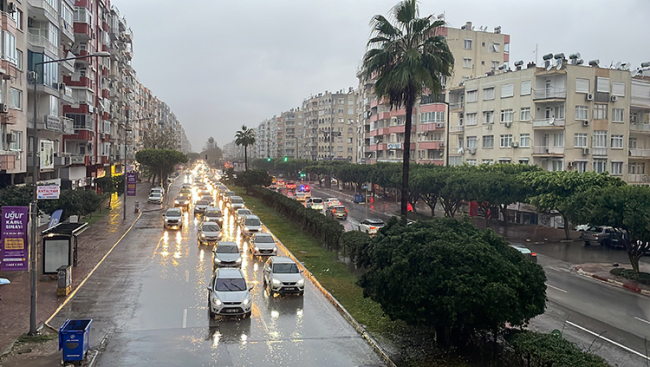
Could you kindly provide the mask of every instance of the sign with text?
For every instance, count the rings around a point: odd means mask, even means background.
[[[49,199],[54,200],[59,199],[60,189],[60,187],[56,185],[50,185],[46,186],[38,186],[37,191],[37,199],[43,199],[47,200]]]
[[[135,172],[127,172],[127,196],[136,196],[136,189],[137,173]]]
[[[27,230],[29,217],[28,212],[28,207],[3,206],[1,210],[1,227],[0,231],[1,239],[0,251],[2,256],[0,267],[0,271],[24,271],[28,270]]]

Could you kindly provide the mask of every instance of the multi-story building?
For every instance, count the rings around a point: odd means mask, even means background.
[[[532,63],[522,70],[523,62],[518,62],[516,71],[503,70],[492,75],[469,80],[461,87],[454,88],[449,92],[452,104],[457,103],[458,108],[452,108],[449,164],[516,163],[535,164],[551,171],[570,170],[604,172],[620,177],[630,183],[644,182],[646,164],[650,156],[650,81],[640,78],[633,78],[627,68],[612,69],[599,67],[596,61],[589,66],[581,65],[576,54],[568,62],[562,54],[544,56],[546,65],[539,67]]]
[[[377,99],[373,92],[374,78],[366,79],[358,69],[357,75],[359,80],[359,131],[362,135],[355,151],[360,162],[374,163],[380,161],[401,162],[405,148],[403,143],[404,139],[405,109],[391,109],[387,101]],[[445,95],[448,88],[460,85],[470,79],[507,67],[509,56],[510,36],[501,33],[501,27],[496,27],[493,32],[487,32],[487,27],[480,27],[476,31],[471,22],[460,28],[439,27],[435,33],[445,36],[450,50],[454,56],[455,65],[451,77],[441,79]],[[446,117],[448,112],[447,99],[429,94],[425,94],[420,98],[413,111],[411,142],[411,159],[419,163],[443,164],[445,159],[446,129]]]
[[[304,121],[303,114],[299,107],[288,111],[282,112],[279,119],[283,127],[282,133],[283,149],[279,152],[278,156],[284,156],[296,159],[302,158],[301,153],[304,149],[302,141],[304,136]]]

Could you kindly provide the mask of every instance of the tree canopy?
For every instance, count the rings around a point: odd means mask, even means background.
[[[154,183],[157,176],[162,182],[168,174],[174,171],[174,169],[177,164],[186,163],[188,160],[186,155],[176,150],[162,149],[147,149],[136,152],[136,160],[147,168],[154,178]]]
[[[238,146],[243,146],[244,148],[245,170],[248,170],[248,163],[247,150],[248,146],[253,145],[256,140],[255,133],[255,129],[249,129],[246,125],[242,125],[241,130],[237,131],[235,137],[235,144]]]

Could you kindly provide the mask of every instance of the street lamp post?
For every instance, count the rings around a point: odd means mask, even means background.
[[[34,101],[33,122],[32,147],[32,185],[33,183],[32,201],[30,204],[31,236],[30,241],[30,280],[31,286],[30,309],[30,327],[29,334],[33,335],[37,334],[36,316],[37,304],[37,252],[36,247],[38,211],[37,200],[38,153],[37,152],[38,138],[37,129],[38,107],[38,97],[37,93],[38,77],[37,71],[39,66],[43,69],[45,64],[56,63],[63,61],[82,59],[94,57],[110,57],[110,54],[106,52],[100,52],[95,54],[38,62],[33,64],[33,93]]]

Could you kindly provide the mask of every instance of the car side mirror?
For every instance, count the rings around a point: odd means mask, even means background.
[[[167,215],[164,213],[161,215],[164,217]]]
[[[212,290],[210,286],[209,287],[208,285],[207,290],[211,291]]]
[[[249,286],[248,290],[251,291],[255,288],[254,287],[252,284],[251,286]]]
[[[303,271],[301,268],[300,273],[304,273],[304,269]]]

